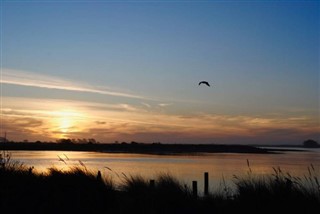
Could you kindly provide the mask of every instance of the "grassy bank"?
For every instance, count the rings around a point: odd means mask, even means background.
[[[111,179],[102,177],[95,172],[91,172],[84,167],[76,167],[66,171],[61,171],[55,168],[49,169],[47,173],[37,173],[35,169],[29,168],[18,162],[8,160],[2,162],[0,168],[0,212],[17,213],[239,213],[269,213],[277,211],[288,213],[314,213],[314,209],[320,211],[320,191],[319,178],[313,166],[309,166],[309,174],[302,178],[294,177],[275,168],[274,174],[267,176],[257,176],[252,173],[249,166],[247,177],[234,177],[234,182],[236,186],[236,192],[230,192],[227,186],[219,191],[210,193],[206,196],[195,197],[189,187],[168,174],[160,174],[152,184],[147,178],[136,176],[129,176],[123,175],[123,182],[119,185],[115,185]]]

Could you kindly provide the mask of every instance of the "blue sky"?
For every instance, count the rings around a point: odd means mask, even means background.
[[[306,138],[319,138],[319,1],[231,1],[227,2],[219,1],[66,1],[1,1],[2,97],[2,126],[17,139],[53,139],[59,137],[77,138],[89,135],[103,141],[125,140],[199,143],[299,143]],[[32,129],[22,130],[30,121],[28,116],[38,119],[39,124]],[[196,85],[202,80],[207,80],[213,85],[209,88]],[[44,103],[56,103],[64,105],[40,106]],[[58,115],[50,116],[44,112],[57,111]],[[77,111],[82,119],[73,118]],[[50,125],[47,121],[56,119],[56,123]],[[10,121],[18,126],[8,125]],[[66,127],[62,132],[61,123]],[[39,116],[39,111],[45,115]]]

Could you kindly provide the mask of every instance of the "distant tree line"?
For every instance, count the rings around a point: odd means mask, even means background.
[[[91,138],[85,139],[87,138],[79,139],[73,139],[67,138],[64,138],[56,140],[57,143],[64,144],[96,144],[101,143],[97,141],[93,138]]]

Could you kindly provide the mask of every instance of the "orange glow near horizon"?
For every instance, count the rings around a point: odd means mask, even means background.
[[[50,124],[48,128],[54,133],[54,137],[57,138],[68,138],[69,134],[75,131],[77,131],[77,125],[81,125],[80,121],[83,116],[83,113],[81,113],[72,109],[57,111],[50,113],[52,117]]]
[[[183,115],[168,113],[156,110],[151,111],[146,111],[143,106],[124,104],[108,104],[89,102],[47,99],[34,99],[22,98],[23,106],[13,98],[6,97],[2,111],[3,130],[7,132],[10,140],[19,141],[26,139],[32,141],[36,140],[47,141],[54,141],[61,138],[81,139],[86,138],[93,138],[100,142],[129,141],[175,143],[193,142],[197,143],[228,142],[243,142],[270,139],[284,139],[288,136],[292,139],[304,139],[318,132],[319,128],[314,119],[306,116],[300,115],[289,116],[284,114],[279,116],[254,116],[219,114],[205,114],[201,113],[193,115]]]

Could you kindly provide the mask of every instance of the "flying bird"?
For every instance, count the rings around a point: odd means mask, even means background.
[[[210,87],[210,84],[206,81],[201,81],[200,80],[199,85],[204,84]]]

